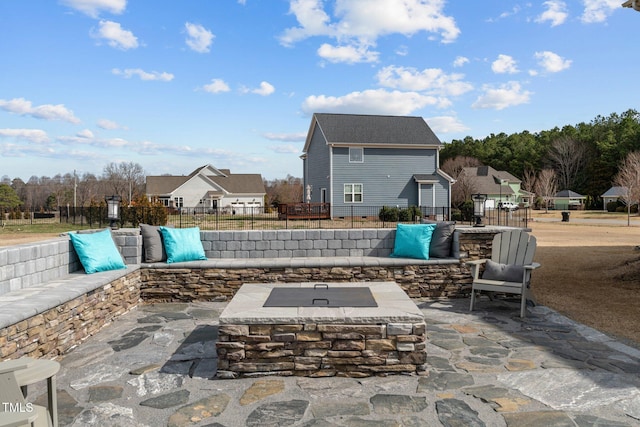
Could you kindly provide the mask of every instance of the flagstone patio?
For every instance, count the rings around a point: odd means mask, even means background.
[[[423,374],[360,378],[331,377],[327,378],[283,377],[275,376],[234,379],[215,379],[217,368],[216,342],[219,316],[227,302],[143,305],[118,319],[63,358],[57,381],[60,426],[439,426],[640,426],[640,351],[568,319],[545,307],[533,307],[526,319],[518,318],[518,301],[480,301],[477,311],[469,313],[467,299],[436,300],[415,299],[427,323],[427,365]],[[46,404],[45,385],[30,386],[28,400]]]

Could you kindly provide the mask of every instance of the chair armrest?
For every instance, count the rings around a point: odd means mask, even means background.
[[[478,279],[479,279],[480,266],[486,263],[487,259],[480,259],[478,260],[473,260],[465,262],[465,266],[466,265],[471,268],[471,274],[474,281]]]
[[[535,262],[532,263],[527,265],[524,265],[524,268],[527,270],[533,270],[538,268],[542,266],[539,263]]]
[[[28,368],[33,361],[34,360],[15,359],[17,360],[9,360],[0,362],[0,374],[2,374]]]

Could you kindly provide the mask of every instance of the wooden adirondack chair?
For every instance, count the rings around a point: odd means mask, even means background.
[[[25,399],[22,391],[16,379],[16,371],[26,369],[28,369],[28,362],[19,359],[2,362],[0,362],[0,426],[5,427],[31,426],[40,427],[52,427],[52,422],[46,408],[28,403]]]
[[[486,259],[470,261],[466,263],[471,269],[473,279],[470,306],[470,312],[474,309],[476,294],[481,291],[515,294],[521,295],[521,304],[520,317],[524,318],[526,314],[526,303],[529,290],[529,284],[532,271],[541,265],[533,261],[536,247],[536,238],[521,230],[510,230],[495,235],[492,245],[491,261],[501,264],[496,268],[501,268],[505,277],[496,277],[490,278],[480,277],[480,265],[488,263]],[[497,267],[493,263],[492,270]]]

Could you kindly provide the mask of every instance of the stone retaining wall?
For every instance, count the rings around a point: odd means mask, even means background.
[[[126,312],[137,306],[140,301],[140,272],[137,270],[129,274],[97,289],[44,312],[31,317],[16,324],[0,329],[0,359],[15,359],[25,356],[40,358],[52,359],[67,352]]]
[[[398,323],[355,325],[305,323],[307,324],[255,325],[220,325],[217,346],[218,355],[218,377],[229,378],[263,375],[325,377],[330,376],[366,377],[374,375],[425,372],[426,352],[426,323]]]

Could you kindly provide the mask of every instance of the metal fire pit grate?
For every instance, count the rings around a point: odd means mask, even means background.
[[[330,288],[325,284],[317,284],[312,288],[277,287],[272,290],[264,304],[263,307],[378,307],[369,287],[334,287]]]

